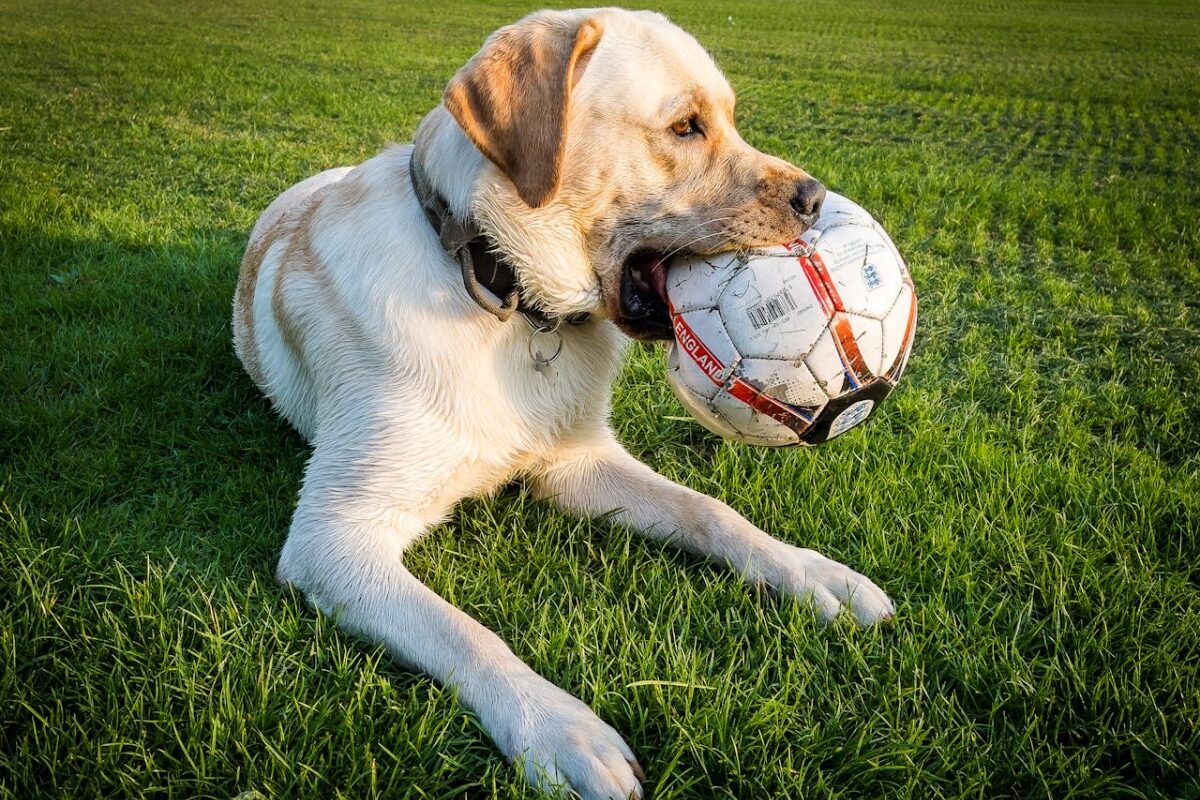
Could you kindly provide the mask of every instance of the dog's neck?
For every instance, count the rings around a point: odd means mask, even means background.
[[[582,236],[573,220],[564,220],[562,224],[548,224],[556,216],[570,213],[553,202],[537,210],[529,207],[519,200],[510,181],[474,146],[442,105],[426,116],[416,134],[412,158],[417,163],[428,193],[443,200],[446,211],[462,222],[467,222],[489,240],[485,249],[500,253],[515,275],[523,307],[535,309],[541,316],[552,320],[581,318],[601,310],[599,289]],[[488,276],[476,269],[480,280]],[[500,302],[506,295],[494,292]]]
[[[470,297],[483,309],[505,322],[518,311],[539,328],[551,324],[539,310],[522,301],[515,271],[497,251],[491,240],[481,232],[471,216],[463,217],[452,210],[446,200],[431,184],[419,154],[414,148],[409,161],[409,175],[415,196],[428,222],[438,236],[442,247],[459,266],[465,289]]]
[[[460,219],[467,219],[473,215],[472,203],[476,180],[487,164],[487,160],[462,132],[457,124],[444,107],[440,106],[428,114],[421,122],[414,137],[413,158],[419,160],[430,185],[446,202],[450,210]]]

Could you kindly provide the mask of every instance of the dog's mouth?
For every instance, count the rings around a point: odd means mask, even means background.
[[[667,253],[650,249],[640,249],[627,256],[622,267],[618,303],[618,324],[626,333],[635,338],[648,340],[673,338],[672,326],[669,312],[666,288],[667,267]]]

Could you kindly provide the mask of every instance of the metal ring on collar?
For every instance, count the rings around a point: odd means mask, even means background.
[[[558,329],[559,325],[540,325],[531,331],[527,343],[528,351],[531,358],[535,363],[547,366],[553,363],[561,354],[563,347],[563,338]],[[552,354],[547,357],[542,355],[535,348],[535,340],[538,335],[554,334],[557,338],[557,344]]]

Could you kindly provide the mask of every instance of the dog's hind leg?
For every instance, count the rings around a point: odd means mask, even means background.
[[[604,429],[560,450],[557,458],[542,465],[533,475],[533,488],[539,496],[550,498],[566,510],[587,515],[610,515],[613,520],[688,551],[725,563],[753,582],[806,600],[826,621],[836,615],[843,605],[850,606],[859,622],[867,624],[893,617],[894,609],[886,595],[866,577],[818,553],[776,540],[736,513],[724,503],[670,481],[629,455],[608,431]]]
[[[344,453],[335,456],[318,446],[306,476],[304,489],[278,567],[278,579],[299,589],[321,610],[335,617],[341,627],[372,642],[383,643],[395,658],[456,689],[462,702],[475,712],[504,755],[522,763],[528,780],[548,791],[560,787],[572,789],[587,800],[641,797],[640,768],[623,739],[582,702],[545,680],[526,665],[493,633],[422,584],[402,564],[402,551],[437,517],[436,513],[417,515],[396,511],[396,505],[380,495],[380,487],[393,484],[401,477],[373,475],[358,481]]]

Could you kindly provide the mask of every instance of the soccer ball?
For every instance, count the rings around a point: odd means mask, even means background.
[[[671,261],[667,273],[667,296],[675,337],[668,355],[668,381],[680,401],[703,426],[724,437],[750,444],[773,446],[820,443],[841,435],[869,418],[896,384],[907,362],[914,335],[917,303],[910,274],[889,236],[865,210],[842,196],[828,192],[817,222],[799,239],[784,246]]]

